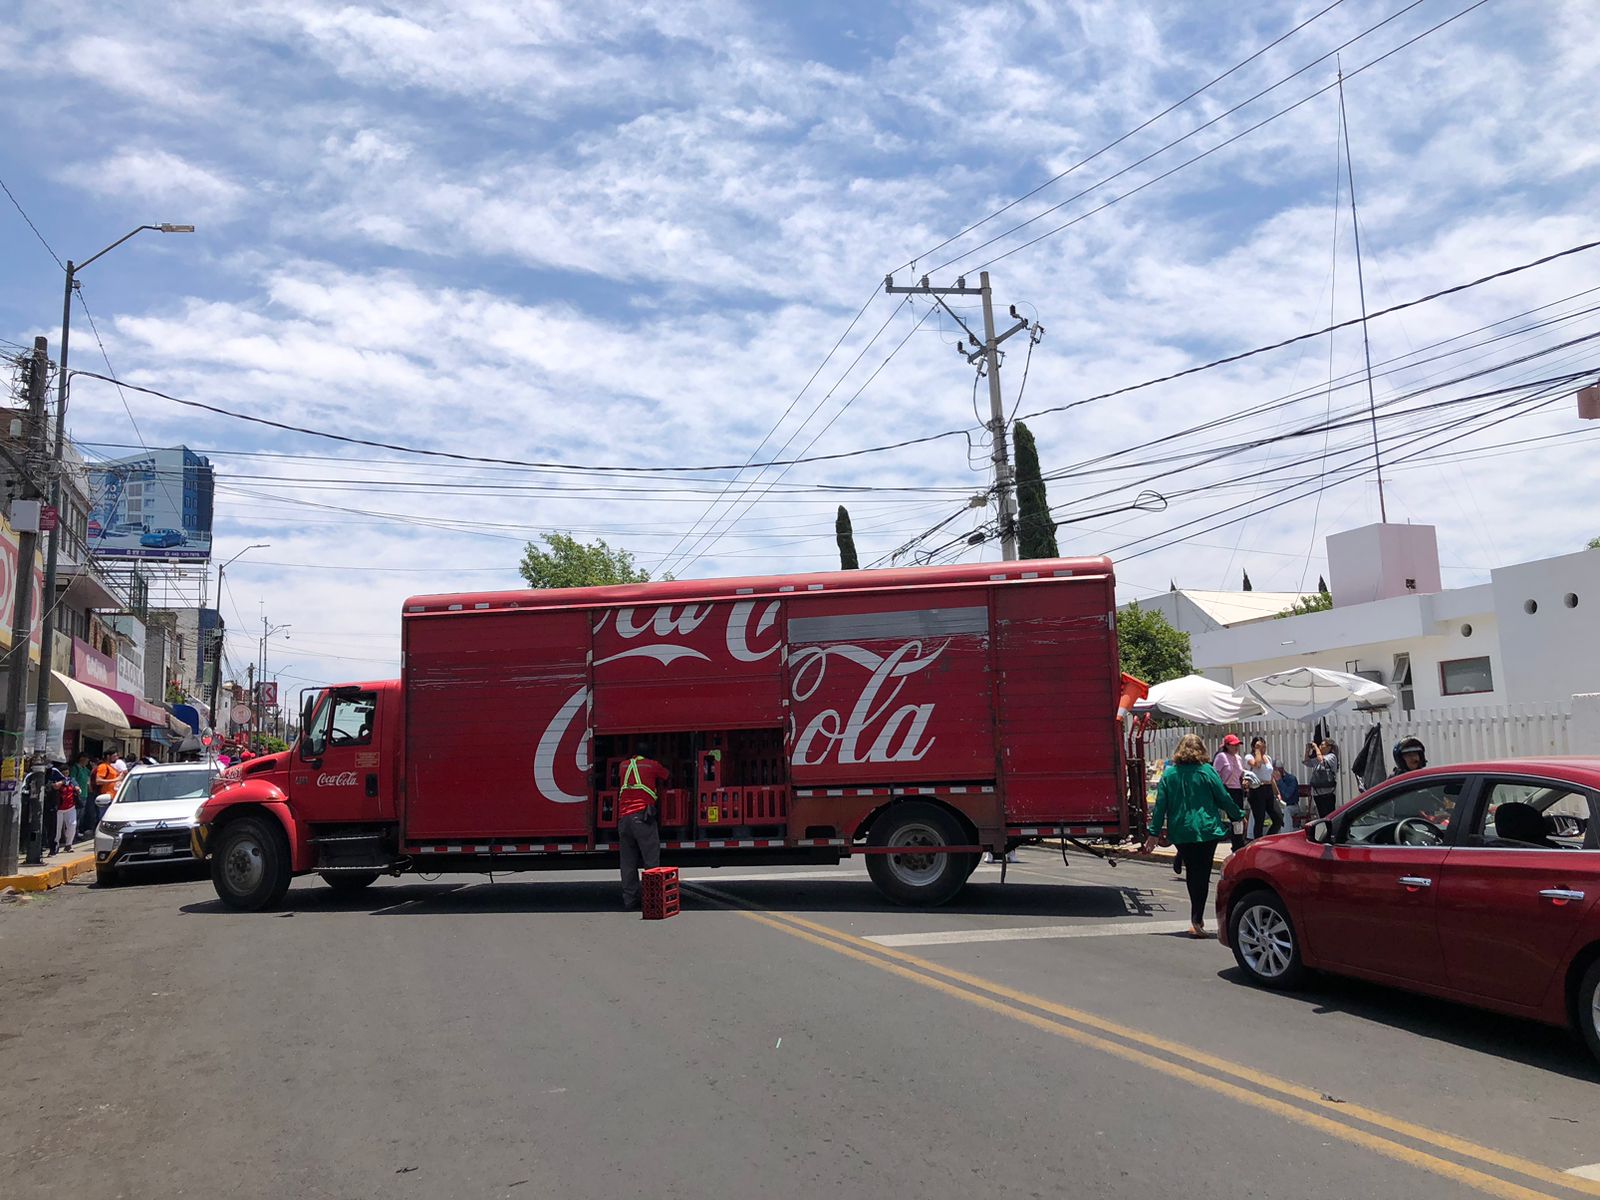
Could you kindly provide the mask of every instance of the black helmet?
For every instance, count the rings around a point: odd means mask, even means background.
[[[1406,754],[1415,754],[1419,756],[1419,767],[1427,766],[1425,745],[1420,739],[1413,736],[1404,738],[1396,742],[1392,750],[1394,764],[1398,771],[1405,771],[1409,769],[1404,760]]]

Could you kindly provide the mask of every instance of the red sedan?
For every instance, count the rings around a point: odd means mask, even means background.
[[[1217,914],[1222,937],[1251,981],[1270,988],[1295,988],[1311,969],[1358,977],[1578,1030],[1592,1052],[1600,1059],[1600,757],[1509,760],[1429,768],[1392,778],[1303,830],[1258,840],[1229,858],[1218,887]]]

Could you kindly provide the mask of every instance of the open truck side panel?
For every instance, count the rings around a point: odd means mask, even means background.
[[[416,598],[404,606],[402,680],[329,690],[315,707],[347,725],[342,737],[319,715],[294,751],[251,765],[254,778],[280,788],[295,831],[291,871],[318,870],[351,886],[382,871],[524,869],[614,862],[618,765],[637,752],[660,759],[673,773],[660,801],[665,861],[734,861],[866,853],[879,886],[906,902],[949,898],[976,863],[978,847],[996,849],[1049,832],[1116,838],[1133,831],[1117,714],[1119,690],[1111,567],[1102,558]],[[237,817],[224,787],[202,813],[204,841]],[[917,847],[922,875],[901,869],[911,858]]]

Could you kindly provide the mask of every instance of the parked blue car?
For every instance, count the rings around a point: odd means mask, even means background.
[[[160,548],[165,548],[185,545],[187,540],[183,531],[167,528],[149,531],[141,536],[140,543],[141,547]]]

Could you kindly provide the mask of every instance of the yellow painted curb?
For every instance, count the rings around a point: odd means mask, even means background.
[[[0,876],[0,889],[11,887],[24,892],[39,892],[61,886],[70,880],[94,871],[95,856],[91,853],[49,867],[43,871],[9,876]]]

